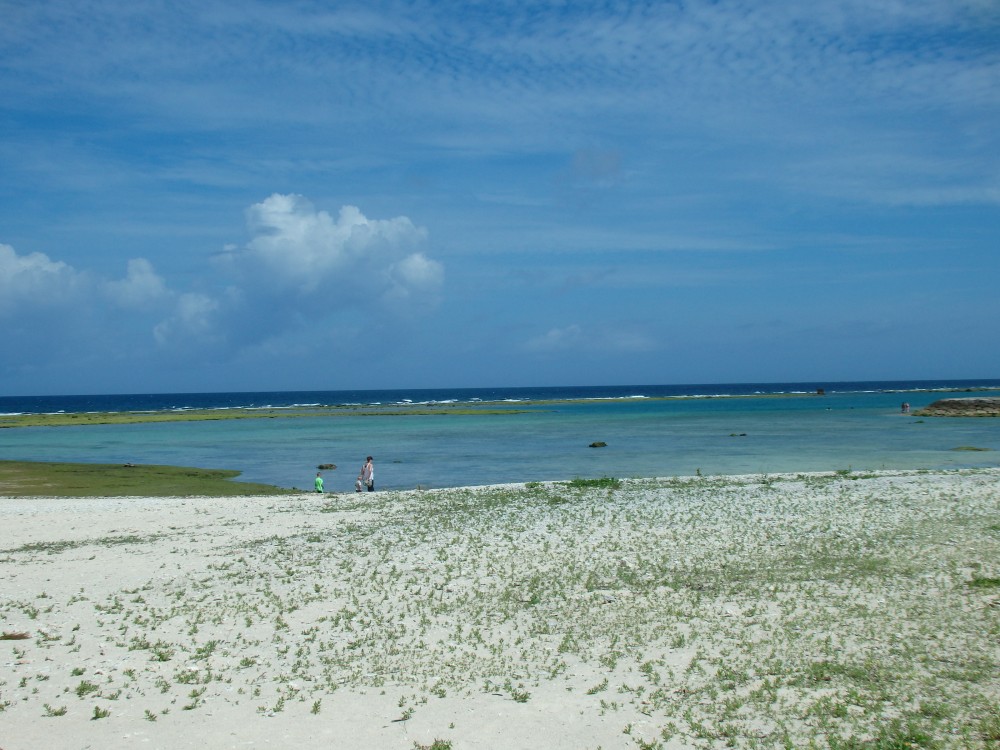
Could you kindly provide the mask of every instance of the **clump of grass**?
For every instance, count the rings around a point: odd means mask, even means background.
[[[974,575],[967,585],[972,588],[985,589],[989,589],[1000,588],[1000,577],[989,577]]]
[[[926,750],[934,750],[943,746],[925,728],[915,721],[898,718],[880,727],[873,741],[858,746],[854,740],[843,746],[845,750],[856,747],[877,750],[908,750],[912,748],[920,748]]]
[[[991,713],[980,720],[978,727],[978,733],[983,742],[989,747],[993,747],[993,743],[1000,743],[1000,706],[996,706]]]
[[[602,477],[593,479],[575,478],[566,483],[567,486],[577,489],[619,489],[622,484],[620,479],[609,477]]]
[[[30,634],[26,632],[8,632],[4,631],[0,636],[0,640],[26,640],[31,638]]]
[[[174,650],[169,645],[159,640],[152,648],[152,661],[163,662],[169,661],[173,658]]]
[[[606,690],[608,686],[609,682],[606,676],[601,682],[597,684],[590,688],[586,691],[587,695],[593,695],[599,692]]]
[[[525,703],[529,701],[531,696],[531,693],[519,687],[511,690],[511,696],[514,701],[520,703]]]
[[[98,691],[99,687],[95,684],[86,680],[82,680],[74,691],[78,697],[82,698],[91,693]]]

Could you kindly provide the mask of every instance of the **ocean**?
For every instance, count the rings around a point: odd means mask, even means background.
[[[317,417],[114,425],[15,428],[0,430],[0,458],[15,460],[167,464],[239,470],[242,480],[309,489],[318,465],[332,463],[339,468],[324,473],[327,491],[350,491],[366,455],[374,456],[377,489],[409,489],[603,477],[637,477],[891,469],[945,469],[1000,466],[1000,419],[924,418],[900,413],[904,400],[916,410],[940,398],[1000,390],[1000,380],[970,380],[493,388],[0,397],[0,413],[31,413],[256,408],[281,408],[307,405],[500,404],[518,407],[505,414],[357,415],[335,410]]]

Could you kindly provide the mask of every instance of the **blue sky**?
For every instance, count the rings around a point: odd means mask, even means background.
[[[999,377],[1000,364],[1000,5],[993,0],[876,0],[633,2],[135,2],[108,1],[0,3],[0,394],[70,393]]]

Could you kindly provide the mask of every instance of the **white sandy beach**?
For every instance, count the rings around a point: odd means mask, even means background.
[[[6,639],[0,642],[0,746],[5,750],[48,748],[416,748],[510,748],[865,747],[864,742],[927,738],[943,747],[995,747],[1000,738],[1000,470],[627,480],[618,488],[571,486],[567,483],[277,498],[145,498],[49,499],[0,498],[0,617]]]

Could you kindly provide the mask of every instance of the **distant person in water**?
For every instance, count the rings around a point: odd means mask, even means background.
[[[318,494],[324,492],[324,481],[320,472],[317,472],[315,482],[315,490]]]
[[[374,473],[373,460],[372,456],[367,456],[366,461],[361,470],[361,477],[364,484],[369,492],[374,491]]]
[[[907,402],[903,402],[901,405],[901,413],[906,414],[910,413],[910,404]]]

